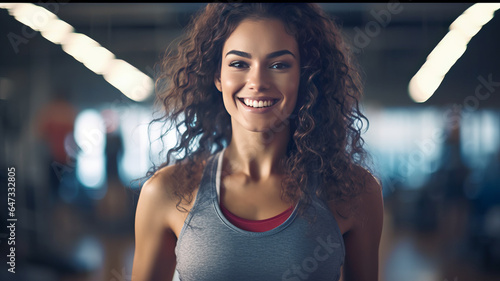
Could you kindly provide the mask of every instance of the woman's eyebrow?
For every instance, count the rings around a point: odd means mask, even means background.
[[[281,51],[277,51],[269,54],[265,57],[269,59],[270,58],[278,57],[286,54],[290,54],[291,55],[295,58],[295,55],[291,52],[288,50],[279,50]]]
[[[295,59],[295,55],[291,52],[288,50],[282,50],[274,52],[273,52],[267,55],[266,57],[267,59],[281,56],[287,54],[292,55]],[[252,57],[251,54],[241,51],[236,50],[232,50],[226,53],[226,57],[230,54],[232,54],[247,58],[251,58]]]
[[[232,54],[243,57],[247,58],[251,58],[251,55],[248,53],[241,51],[236,50],[232,50],[226,53],[226,57],[230,54]]]

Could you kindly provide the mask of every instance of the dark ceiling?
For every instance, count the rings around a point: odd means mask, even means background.
[[[473,4],[466,3],[325,3],[319,4],[342,25],[348,39],[359,47],[358,58],[365,77],[365,102],[375,106],[415,106],[408,95],[408,82],[424,62],[427,56],[448,31],[449,25],[465,10]],[[98,4],[71,3],[58,5],[55,9],[57,16],[75,27],[76,31],[86,34],[117,55],[152,77],[151,70],[171,41],[179,35],[193,12],[205,5],[200,3],[136,3],[102,3]],[[64,89],[75,102],[88,105],[114,101],[122,95],[100,76],[96,75],[62,51],[60,46],[53,44],[14,19],[6,10],[0,9],[0,76],[14,80],[15,94],[23,95],[29,92],[36,95],[35,83],[43,83],[53,91]],[[480,83],[478,77],[500,82],[500,54],[500,20],[496,15],[470,42],[467,50],[452,68],[434,95],[423,105],[466,104]],[[478,107],[500,107],[499,87],[495,86],[487,99],[479,101]],[[27,39],[18,44],[17,52],[10,39],[13,33]],[[360,44],[360,33],[364,33],[366,40]]]

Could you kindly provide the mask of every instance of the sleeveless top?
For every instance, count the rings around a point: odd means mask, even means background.
[[[225,207],[220,199],[221,196],[223,196],[223,189],[220,189],[219,201],[219,205],[221,209],[222,213],[229,222],[235,226],[241,229],[254,232],[262,232],[270,230],[278,226],[284,222],[290,216],[294,209],[294,206],[290,206],[288,209],[277,215],[270,218],[259,220],[252,220],[239,217],[232,213]],[[221,165],[217,168],[220,169]]]
[[[291,215],[280,225],[270,230],[262,232],[252,232],[241,229],[230,223],[222,213],[218,201],[223,150],[208,159],[193,206],[181,230],[175,249],[177,261],[176,267],[181,281],[223,281],[288,280],[292,281],[307,280],[339,280],[341,267],[344,261],[345,253],[344,241],[336,220],[325,202],[314,196],[303,215],[299,216],[297,212],[300,201],[295,207]]]

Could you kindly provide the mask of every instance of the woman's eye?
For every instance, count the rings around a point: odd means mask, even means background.
[[[247,64],[243,62],[239,61],[235,61],[233,62],[232,62],[228,65],[231,67],[240,68],[247,67]]]
[[[282,69],[289,68],[290,66],[289,64],[283,63],[276,63],[272,65],[271,64],[271,68],[276,69]]]

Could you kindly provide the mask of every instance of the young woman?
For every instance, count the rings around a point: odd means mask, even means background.
[[[224,4],[210,4],[193,19],[175,54],[170,54],[163,63],[164,71],[158,82],[168,85],[159,91],[158,100],[162,102],[165,115],[155,121],[172,122],[180,135],[177,145],[167,153],[167,160],[176,154],[178,159],[173,165],[169,159],[159,167],[154,167],[141,191],[136,213],[136,247],[133,270],[133,281],[171,280],[176,267],[181,280],[315,280],[378,280],[378,251],[383,219],[383,207],[380,184],[362,165],[366,155],[362,146],[361,125],[364,118],[358,107],[361,90],[358,74],[349,59],[346,47],[336,26],[318,6],[311,4],[256,3]]]

